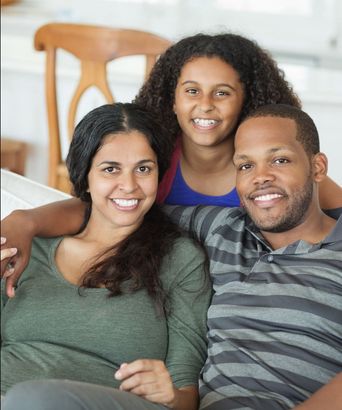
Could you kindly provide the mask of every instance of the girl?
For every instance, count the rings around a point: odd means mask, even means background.
[[[255,43],[241,36],[229,33],[216,35],[198,34],[184,39],[169,48],[159,59],[153,69],[149,78],[136,98],[136,102],[153,112],[167,125],[170,138],[176,145],[170,168],[159,186],[158,201],[170,204],[191,205],[200,204],[226,206],[239,206],[240,202],[235,189],[235,171],[232,161],[234,150],[233,144],[235,131],[240,121],[250,112],[261,105],[278,103],[282,103],[300,107],[300,102],[273,59]],[[327,177],[320,186],[320,195],[321,206],[327,209],[342,207],[342,189]]]

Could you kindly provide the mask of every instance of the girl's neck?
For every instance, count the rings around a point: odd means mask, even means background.
[[[184,166],[187,168],[199,173],[219,173],[226,170],[232,166],[232,161],[234,153],[234,139],[230,138],[214,146],[199,146],[186,138],[182,138],[182,167]]]
[[[186,139],[182,140],[182,154],[180,164],[182,175],[187,185],[193,190],[204,195],[213,196],[218,196],[225,195],[231,191],[235,186],[236,174],[235,168],[232,160],[234,152],[234,145],[233,138],[224,141],[218,145],[213,147],[199,146]]]

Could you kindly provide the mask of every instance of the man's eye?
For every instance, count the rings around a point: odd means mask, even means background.
[[[246,170],[247,170],[251,168],[253,166],[250,164],[242,164],[238,166],[238,170],[243,170],[241,171]]]
[[[286,158],[278,158],[274,160],[275,163],[280,164],[284,164],[289,163],[289,160]]]

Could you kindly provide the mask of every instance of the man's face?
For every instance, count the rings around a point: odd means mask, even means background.
[[[284,232],[292,229],[302,223],[313,200],[313,182],[311,162],[301,143],[296,138],[296,125],[294,121],[286,118],[268,117],[250,118],[240,126],[236,134],[234,162],[237,172],[237,189],[242,203],[251,218],[259,229],[266,232]]]

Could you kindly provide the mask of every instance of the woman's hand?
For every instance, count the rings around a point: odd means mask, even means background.
[[[176,410],[194,410],[198,409],[198,390],[196,386],[186,386],[178,389],[174,387],[171,377],[163,361],[148,359],[141,359],[128,363],[123,363],[115,374],[115,378],[122,381],[120,386],[120,390],[128,391],[152,402],[157,403]]]
[[[14,289],[16,282],[27,265],[30,257],[33,234],[28,220],[25,216],[24,211],[15,211],[1,221],[1,234],[5,239],[1,243],[1,276],[6,278],[6,292],[9,298],[15,295]]]
[[[175,390],[169,373],[164,363],[160,360],[142,359],[128,363],[123,363],[115,374],[115,378],[118,380],[123,380],[120,386],[120,390],[128,391],[155,403],[158,403],[173,408],[173,404],[175,399]]]

